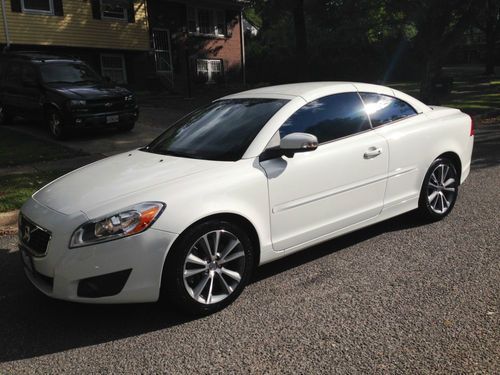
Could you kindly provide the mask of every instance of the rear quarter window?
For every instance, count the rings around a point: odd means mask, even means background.
[[[366,111],[370,118],[373,127],[377,127],[388,123],[403,119],[417,114],[416,110],[407,103],[399,99],[390,96],[372,93],[360,93],[365,105]]]

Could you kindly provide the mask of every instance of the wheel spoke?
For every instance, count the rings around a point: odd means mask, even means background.
[[[434,189],[439,189],[439,186],[429,181],[429,186],[433,188]]]
[[[441,207],[441,212],[444,212],[445,208],[443,197],[443,194],[440,194],[439,197],[440,197]]]
[[[184,277],[187,278],[188,278],[192,276],[196,275],[205,271],[209,268],[207,267],[203,267],[205,268],[189,269],[184,271]]]
[[[449,169],[449,167],[445,165],[443,165],[442,168],[441,182],[444,186],[444,182],[446,181],[446,179]]]
[[[209,276],[210,278],[210,282],[209,289],[206,301],[206,303],[211,303],[213,294],[214,275],[213,273]]]
[[[447,187],[452,184],[455,183],[455,179],[454,178],[450,178],[444,182],[443,185],[445,187]]]
[[[446,206],[444,207],[447,208],[450,206],[450,202],[447,199],[443,193],[441,193],[441,196],[443,200],[443,202]]]
[[[209,275],[205,275],[200,281],[197,285],[193,291],[193,295],[195,299],[198,299],[200,296],[210,278]]]
[[[436,197],[437,196],[439,195],[438,191],[433,191],[428,197],[428,199],[429,203],[433,203],[432,202]]]
[[[231,261],[242,257],[245,255],[244,251],[238,251],[226,257],[219,262],[219,264],[224,264]]]
[[[435,185],[439,185],[439,182],[435,174],[435,172],[433,173],[432,174],[430,179],[433,180],[433,181]]]
[[[214,258],[210,244],[208,238],[208,234],[205,234],[199,242],[204,251],[206,252],[210,260]]]
[[[233,292],[233,291],[232,287],[228,285],[228,284],[222,275],[223,274],[217,273],[217,275],[222,284],[228,293],[229,294]]]
[[[214,252],[213,250],[214,255],[217,255],[219,247],[220,239],[221,235],[221,231],[219,230],[215,232],[215,237]]]
[[[235,280],[239,282],[241,280],[241,276],[238,272],[230,270],[226,268],[222,267],[221,270],[221,272]]]
[[[221,261],[225,260],[225,259],[231,251],[233,251],[240,243],[240,241],[236,239],[232,239],[232,240],[226,247],[222,253],[220,259]]]
[[[443,190],[450,192],[455,192],[455,188],[451,187],[452,188],[444,187]]]
[[[198,257],[192,253],[186,258],[186,262],[198,265],[205,267],[207,266],[207,262]]]

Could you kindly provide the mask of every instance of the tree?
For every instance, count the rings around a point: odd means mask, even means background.
[[[473,23],[484,4],[486,0],[449,0],[445,1],[425,0],[393,0],[391,4],[395,11],[400,11],[405,14],[406,22],[413,24],[417,32],[412,44],[421,60],[420,99],[429,103],[435,103],[439,100],[432,84],[440,77],[443,63],[469,26]]]
[[[495,43],[500,34],[500,0],[487,0],[486,5],[479,15],[476,25],[479,29],[485,33],[486,37],[486,51],[485,74],[489,75],[494,74],[495,64]]]

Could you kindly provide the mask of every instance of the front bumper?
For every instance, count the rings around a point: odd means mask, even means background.
[[[98,113],[89,113],[74,111],[67,114],[67,123],[76,129],[95,128],[102,128],[122,125],[137,122],[139,115],[139,109],[136,105],[135,107],[117,111]]]
[[[67,216],[43,206],[31,199],[22,207],[21,214],[52,232],[52,236],[48,244],[46,255],[39,257],[33,256],[25,250],[21,250],[26,275],[33,285],[49,297],[77,302],[92,303],[122,303],[153,302],[159,299],[162,271],[167,252],[177,235],[152,228],[140,234],[117,240],[80,248],[68,249],[68,243],[73,230],[87,218],[81,213],[74,216]],[[19,247],[23,247],[21,238]]]

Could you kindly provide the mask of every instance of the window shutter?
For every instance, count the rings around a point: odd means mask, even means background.
[[[129,0],[128,8],[127,10],[128,22],[130,23],[134,23],[135,21],[135,15],[134,0]]]
[[[21,0],[11,0],[11,11],[14,12],[22,12],[21,4]]]
[[[62,16],[64,15],[63,11],[63,7],[62,0],[53,0],[54,11],[54,15],[58,16]]]
[[[93,18],[96,19],[101,19],[101,11],[100,0],[91,0],[92,12]]]

